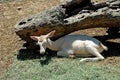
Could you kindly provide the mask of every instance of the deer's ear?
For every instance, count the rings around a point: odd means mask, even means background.
[[[53,37],[56,31],[57,30],[54,30],[52,31],[46,35],[49,37]]]
[[[31,36],[29,37],[35,41],[38,41],[38,37],[36,36]]]

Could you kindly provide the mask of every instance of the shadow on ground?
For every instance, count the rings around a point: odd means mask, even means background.
[[[40,61],[41,65],[45,65],[49,64],[49,63],[51,60],[51,58],[56,56],[56,52],[54,52],[48,49],[47,50],[45,54],[40,54],[39,51],[31,51],[27,49],[22,49],[20,50],[19,51],[19,52],[17,56],[17,59],[21,61],[27,60],[40,59]],[[48,53],[49,53],[49,54],[48,55]]]
[[[32,51],[25,49],[21,49],[18,54],[17,57],[17,59],[22,61],[27,60],[40,59],[41,66],[42,65],[46,65],[50,63],[48,62],[50,62],[52,57],[56,57],[56,52],[50,51],[52,50],[47,49],[47,52],[43,55],[40,54],[39,51]],[[112,42],[106,40],[113,39],[115,39],[120,37],[120,36],[111,36],[105,35],[107,36],[93,36],[98,39],[104,44],[108,47],[109,50],[106,52],[107,51],[103,52],[103,56],[106,57],[110,57],[114,56],[115,57],[120,56],[120,43]]]
[[[107,40],[120,38],[120,33],[119,33],[115,35],[113,35],[109,36],[111,35],[99,36],[93,36],[99,40],[108,47],[108,51],[104,53],[103,51],[103,56],[106,57],[115,57],[120,56],[120,41],[119,43],[115,42],[107,41]]]

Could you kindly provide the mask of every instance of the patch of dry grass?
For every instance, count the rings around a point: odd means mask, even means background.
[[[93,63],[84,63],[79,61],[81,60],[77,59],[68,59],[68,58],[61,60],[54,58],[52,58],[50,62],[49,63],[49,64],[44,63],[43,65],[43,63],[41,64],[42,61],[44,61],[44,59],[34,60],[32,60],[18,61],[12,65],[7,72],[5,78],[4,76],[3,80],[119,80],[120,78],[120,73],[119,69],[120,65],[118,66],[114,66],[113,68],[112,64],[110,67],[110,65],[106,65],[102,66],[96,65],[97,62],[94,62],[94,66]]]

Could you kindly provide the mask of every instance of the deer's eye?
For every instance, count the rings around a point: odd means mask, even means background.
[[[43,40],[39,40],[39,42],[43,42]]]
[[[40,41],[38,42],[42,42],[44,41]]]

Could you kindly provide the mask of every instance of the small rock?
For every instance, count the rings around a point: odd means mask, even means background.
[[[20,7],[17,7],[17,10],[22,10],[22,9],[21,5]]]

